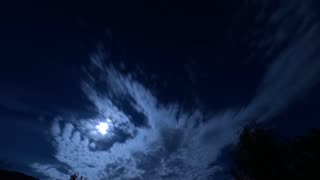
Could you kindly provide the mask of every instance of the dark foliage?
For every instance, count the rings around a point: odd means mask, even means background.
[[[86,178],[82,176],[79,176],[78,174],[75,174],[71,175],[69,180],[86,180]]]
[[[272,179],[275,180],[279,179],[302,180],[300,179],[316,180],[320,180],[320,130],[315,130],[309,135],[304,137],[300,137],[286,141],[281,140],[274,138],[267,130],[256,128],[258,129],[250,130],[246,127],[240,136],[239,142],[235,147],[233,155],[234,162],[233,173],[236,180],[268,180]]]
[[[5,170],[0,170],[0,179],[7,180],[37,180],[36,178],[26,175],[22,173],[16,172]]]

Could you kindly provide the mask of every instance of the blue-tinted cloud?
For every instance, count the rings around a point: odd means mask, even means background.
[[[153,95],[152,91],[130,76],[122,74],[112,66],[103,64],[103,59],[99,54],[92,57],[92,66],[88,68],[99,75],[88,73],[89,80],[83,83],[83,89],[88,98],[93,104],[99,115],[93,119],[85,119],[76,121],[67,119],[55,120],[52,125],[51,135],[53,144],[56,149],[55,157],[59,163],[52,165],[36,163],[31,167],[51,178],[66,176],[70,172],[77,172],[91,179],[182,179],[205,179],[222,170],[220,166],[210,166],[219,156],[224,148],[235,141],[238,131],[246,124],[254,120],[266,120],[275,115],[288,106],[290,102],[313,86],[319,77],[320,67],[318,43],[317,37],[320,31],[318,25],[306,6],[297,7],[302,3],[295,2],[294,6],[282,7],[275,12],[273,16],[269,19],[270,23],[280,23],[279,27],[275,33],[265,38],[273,38],[270,49],[285,39],[290,39],[290,45],[282,50],[267,70],[256,95],[249,104],[241,108],[232,108],[216,113],[212,112],[210,117],[204,117],[202,111],[186,112],[181,111],[179,104],[163,104]],[[147,121],[147,126],[134,126],[134,117],[122,111],[115,101],[124,97],[130,99],[130,106],[136,111],[144,115]],[[125,132],[128,136],[124,142],[117,141],[110,147],[106,149],[97,149],[99,141],[111,139],[116,131]],[[94,127],[97,123],[107,118],[111,120],[112,130],[105,136],[98,135]],[[292,18],[288,17],[287,14],[298,7],[297,15]],[[300,26],[287,36],[285,34],[290,26]],[[304,22],[308,23],[296,24],[296,18],[305,18]],[[95,88],[97,83],[102,84],[102,89]],[[67,169],[67,173],[62,172],[63,167]]]

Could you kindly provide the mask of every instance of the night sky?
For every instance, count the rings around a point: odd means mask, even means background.
[[[222,0],[208,4],[152,2],[147,3],[129,2],[111,3],[107,2],[47,3],[24,2],[4,5],[0,21],[0,169],[8,169],[25,173],[41,179],[67,179],[71,173],[78,173],[93,180],[104,179],[136,180],[141,179],[200,179],[231,179],[228,157],[229,147],[236,141],[239,133],[244,126],[258,124],[274,129],[274,133],[282,136],[293,137],[304,134],[314,127],[320,127],[319,115],[320,99],[320,23],[319,5],[317,1],[284,0],[280,2],[275,0],[250,1]]]

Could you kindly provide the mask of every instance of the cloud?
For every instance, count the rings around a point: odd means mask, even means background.
[[[320,33],[319,20],[316,13],[310,7],[310,0],[303,3],[297,1],[293,1],[285,4],[286,6],[276,11],[270,19],[268,24],[278,24],[279,27],[273,32],[273,42],[270,46],[270,48],[280,47],[278,46],[285,41],[289,42],[277,55],[268,69],[258,89],[256,97],[252,100],[251,104],[247,107],[248,114],[252,114],[253,118],[257,118],[261,121],[264,121],[277,114],[289,105],[292,101],[306,92],[319,82],[320,68],[320,42],[319,38]],[[292,13],[292,11],[296,11],[296,13]]]
[[[84,89],[89,98],[101,114],[97,119],[84,120],[77,122],[61,120],[54,120],[51,132],[53,139],[53,143],[56,149],[55,157],[61,164],[61,166],[67,166],[69,171],[76,172],[91,179],[99,179],[105,177],[112,179],[160,179],[164,177],[170,179],[198,177],[202,174],[207,174],[212,169],[207,169],[208,164],[217,156],[219,152],[213,153],[207,151],[214,151],[222,141],[225,144],[220,138],[216,138],[216,143],[208,143],[205,148],[203,146],[209,135],[206,134],[206,125],[202,124],[203,117],[201,112],[197,111],[190,113],[184,113],[179,110],[179,106],[175,104],[164,105],[159,103],[149,90],[136,81],[121,74],[111,67],[104,70],[100,69],[108,77],[106,86],[113,95],[113,97],[119,97],[124,95],[132,97],[134,103],[131,104],[133,108],[145,115],[148,121],[148,125],[141,127],[134,126],[131,118],[117,107],[108,96],[103,96],[89,84],[84,84]],[[119,129],[128,133],[131,137],[124,142],[116,142],[109,149],[99,150],[89,145],[98,140],[90,134],[90,127],[94,127],[93,123],[97,123],[101,120],[100,117],[107,117],[111,119],[114,129]],[[213,128],[219,129],[222,124],[216,123]],[[33,165],[39,172],[41,166],[38,162],[37,166]],[[47,175],[51,177],[52,173]]]
[[[218,165],[212,167],[209,165],[217,159],[225,147],[235,141],[238,133],[244,125],[254,120],[264,121],[280,112],[296,98],[317,83],[316,79],[319,78],[320,67],[318,43],[317,37],[319,32],[318,23],[312,22],[313,17],[301,6],[302,10],[298,11],[298,17],[305,18],[311,24],[295,24],[295,19],[287,17],[287,11],[296,8],[291,6],[280,8],[270,20],[271,23],[282,23],[274,34],[270,38],[274,38],[272,48],[284,39],[290,39],[290,45],[281,51],[269,67],[259,87],[256,95],[249,104],[241,108],[232,108],[216,113],[209,117],[205,117],[201,111],[197,110],[193,112],[184,112],[180,109],[179,104],[163,104],[153,95],[151,91],[129,75],[122,74],[111,65],[103,65],[103,58],[98,54],[92,57],[92,65],[88,69],[90,79],[83,83],[83,90],[99,114],[96,118],[76,121],[66,120],[57,120],[53,122],[51,134],[53,139],[52,143],[56,149],[55,157],[60,164],[54,165],[35,163],[31,166],[36,170],[51,178],[66,176],[59,169],[65,168],[71,172],[75,172],[94,180],[103,178],[116,179],[204,179],[222,171],[222,167]],[[112,131],[119,131],[124,132],[129,136],[123,141],[116,141],[107,149],[98,149],[97,145],[101,139],[95,132],[94,125],[106,117],[112,121]],[[124,113],[118,105],[114,102],[128,97],[129,105],[136,111],[144,115],[147,120],[147,125],[138,127],[134,125],[134,117]],[[282,37],[284,33],[288,31],[287,26],[296,26],[301,27],[286,37]],[[112,133],[103,138],[108,141],[116,134]],[[102,90],[97,88],[98,83]],[[89,72],[99,73],[93,75]],[[276,39],[281,36],[282,40]]]
[[[33,163],[31,166],[32,168],[36,170],[37,173],[45,174],[49,179],[68,179],[70,177],[69,175],[58,170],[57,167],[54,166],[50,164],[45,164]]]

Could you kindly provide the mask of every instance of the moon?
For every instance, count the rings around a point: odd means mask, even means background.
[[[100,122],[96,127],[100,134],[104,135],[108,133],[107,132],[109,128],[109,124],[106,122]]]

